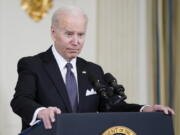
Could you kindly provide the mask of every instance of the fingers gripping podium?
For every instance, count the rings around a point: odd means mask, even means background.
[[[45,130],[42,122],[22,132],[20,135],[174,135],[172,120],[172,116],[166,115],[160,112],[147,113],[133,112],[123,112],[121,113],[77,113],[65,114],[57,115],[56,117],[56,121],[53,125],[53,128],[50,130]]]

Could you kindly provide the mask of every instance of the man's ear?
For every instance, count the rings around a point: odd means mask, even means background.
[[[54,42],[56,40],[55,36],[56,38],[56,33],[53,27],[51,25],[51,37]]]

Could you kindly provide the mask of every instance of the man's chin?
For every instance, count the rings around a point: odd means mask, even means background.
[[[69,56],[69,59],[71,60],[77,57],[79,55],[73,55]]]

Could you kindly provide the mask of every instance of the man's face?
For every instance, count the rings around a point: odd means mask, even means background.
[[[74,58],[78,56],[81,51],[82,48],[85,40],[86,25],[86,21],[84,17],[79,15],[80,16],[71,16],[66,15],[62,17],[61,18],[61,19],[56,27],[52,27],[51,30],[52,37],[54,41],[55,47],[60,55],[64,57],[63,58],[69,61]]]

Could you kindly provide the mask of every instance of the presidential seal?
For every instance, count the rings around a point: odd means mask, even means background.
[[[136,135],[136,133],[130,129],[126,127],[122,126],[115,126],[110,128],[109,128],[102,133],[102,135]]]
[[[21,6],[25,11],[33,20],[37,22],[38,21],[39,21],[47,14],[49,9],[52,8],[52,0],[21,0]]]

